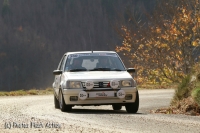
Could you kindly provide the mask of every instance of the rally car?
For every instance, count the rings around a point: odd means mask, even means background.
[[[54,95],[54,100],[55,108],[59,108],[63,111],[71,112],[73,106],[101,105],[112,105],[113,110],[120,110],[124,105],[127,112],[130,113],[137,113],[139,106],[139,93],[138,93],[136,81],[132,78],[131,73],[135,72],[135,68],[126,68],[119,56],[116,52],[112,51],[83,51],[81,52],[69,52],[65,53],[60,62],[57,69],[53,71],[54,76],[55,74],[55,79],[53,83]]]

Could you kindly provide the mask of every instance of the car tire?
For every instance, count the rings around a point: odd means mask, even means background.
[[[56,97],[54,93],[54,104],[56,109],[59,109],[60,108],[59,101]]]
[[[126,103],[125,106],[127,112],[130,113],[137,113],[139,106],[139,95],[137,90],[136,95],[136,99],[134,103]]]
[[[70,112],[72,110],[72,106],[70,105],[66,105],[64,99],[61,89],[59,92],[59,105],[62,112]]]
[[[113,104],[112,106],[113,110],[121,110],[122,106],[123,105],[117,104]]]

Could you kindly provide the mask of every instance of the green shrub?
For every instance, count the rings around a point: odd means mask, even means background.
[[[196,103],[200,106],[200,87],[196,88],[192,91],[192,96]]]
[[[173,98],[173,101],[178,101],[184,99],[182,98],[187,98],[190,94],[190,77],[192,76],[189,75],[185,77],[179,85],[175,92],[175,94]],[[172,103],[173,105],[173,102]]]

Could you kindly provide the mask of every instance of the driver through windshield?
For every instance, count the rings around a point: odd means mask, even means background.
[[[69,72],[80,71],[125,71],[125,68],[118,56],[116,54],[92,53],[86,54],[73,54],[69,55],[66,61],[65,67],[65,71],[71,71]]]

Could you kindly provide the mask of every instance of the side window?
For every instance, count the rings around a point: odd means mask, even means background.
[[[72,57],[71,59],[69,55],[68,57],[65,64],[64,71],[68,71],[70,66],[72,65],[73,58],[72,60]]]
[[[66,54],[61,60],[61,61],[58,67],[59,70],[63,70],[63,66],[66,58]]]
[[[66,57],[68,56],[65,55],[62,61],[60,68],[60,70],[64,70],[64,65],[66,61]]]

